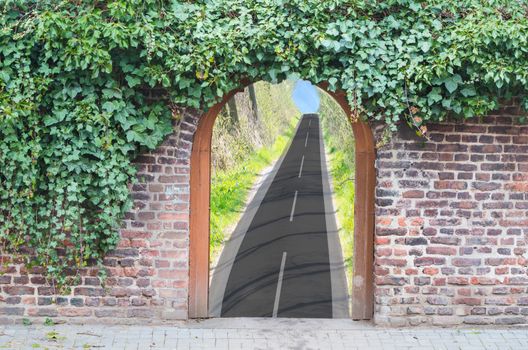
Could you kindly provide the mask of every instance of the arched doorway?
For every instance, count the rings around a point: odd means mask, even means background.
[[[212,107],[201,117],[196,131],[194,135],[190,171],[190,227],[189,260],[190,269],[189,282],[189,318],[203,318],[208,317],[209,269],[209,216],[211,165],[211,141],[214,123],[218,114],[230,98],[240,90],[233,90],[223,98],[223,100]],[[373,251],[374,229],[375,152],[372,132],[368,124],[360,121],[351,122],[356,144],[356,186],[354,243],[354,265],[352,299],[352,319],[360,320],[371,319],[373,312]],[[332,96],[348,116],[352,116],[352,111],[347,101],[346,94],[342,91],[331,92],[328,88],[328,84],[323,83],[318,86]]]

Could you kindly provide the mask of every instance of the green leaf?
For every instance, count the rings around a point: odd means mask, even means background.
[[[429,41],[425,41],[421,43],[420,44],[420,49],[425,53],[426,53],[430,50],[431,46],[431,43]]]
[[[329,85],[330,83],[330,88],[331,90],[335,90],[337,81],[338,81],[337,78],[333,77],[329,79],[328,78]]]
[[[141,79],[137,77],[131,75],[127,75],[125,78],[129,86],[129,87],[133,87],[138,85],[141,83]]]
[[[108,102],[104,102],[102,106],[103,110],[109,113],[111,113],[117,109],[115,103],[111,101],[106,101]]]
[[[427,96],[428,104],[431,105],[442,100],[441,89],[437,87],[436,87],[432,89],[432,90]]]
[[[51,116],[45,116],[43,120],[45,126],[50,126],[55,124],[59,121]]]
[[[6,84],[10,81],[10,77],[7,71],[3,70],[0,70],[0,79],[6,83]]]
[[[461,94],[465,97],[469,97],[476,96],[476,92],[474,87],[470,86],[468,87],[466,87],[461,90]]]
[[[415,12],[419,12],[422,8],[420,4],[421,3],[417,3],[413,1],[411,1],[410,5],[409,5],[411,10],[413,10]]]
[[[452,76],[446,79],[445,79],[444,83],[447,90],[451,93],[452,93],[458,88],[458,84],[462,82],[460,75],[456,74]]]

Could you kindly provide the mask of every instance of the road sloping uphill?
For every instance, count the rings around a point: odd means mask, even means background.
[[[323,182],[328,181],[325,161],[318,114],[305,114],[301,119],[290,145],[283,155],[281,162],[253,214],[241,219],[247,221],[244,226],[244,234],[239,237],[239,245],[233,260],[229,265],[227,280],[222,294],[220,316],[225,317],[285,317],[308,318],[329,318],[336,317],[333,305],[333,296],[340,295],[346,300],[346,281],[332,282],[331,263],[327,225],[329,214],[335,223],[333,208],[325,208],[325,196]],[[330,225],[333,232],[337,238],[335,225]],[[344,280],[344,271],[334,276],[338,276]],[[345,290],[333,291],[331,287]],[[213,282],[211,288],[216,287]]]

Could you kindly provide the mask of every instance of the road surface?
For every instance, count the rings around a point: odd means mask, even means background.
[[[328,208],[325,212],[324,185],[327,164],[322,159],[322,140],[320,136],[319,117],[315,114],[307,114],[302,117],[290,146],[283,156],[280,166],[277,170],[247,228],[230,269],[221,304],[221,317],[286,317],[309,318],[333,318],[331,264],[327,228]],[[346,289],[346,283],[342,283],[343,288]],[[346,290],[340,293],[346,295]]]

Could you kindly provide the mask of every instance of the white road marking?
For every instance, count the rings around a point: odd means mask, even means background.
[[[299,172],[298,177],[299,178],[301,178],[303,166],[304,160],[304,155],[303,155],[301,163]]]
[[[290,222],[294,221],[293,220],[293,219],[295,208],[298,192],[297,190],[295,193],[294,200],[292,206],[290,217]]]
[[[311,125],[311,120],[309,120],[309,128]]]
[[[284,273],[285,264],[286,260],[287,252],[283,252],[278,281],[275,297],[273,312],[272,317],[277,317],[279,305],[280,296],[281,292],[282,284]]]
[[[307,146],[308,136],[309,136],[309,132],[308,130],[306,137],[305,144],[305,148]]]

